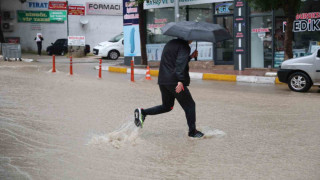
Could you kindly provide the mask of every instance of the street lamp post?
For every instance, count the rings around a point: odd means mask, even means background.
[[[179,0],[175,0],[175,4],[174,2],[175,8],[174,10],[175,14],[175,22],[178,22],[179,20]]]

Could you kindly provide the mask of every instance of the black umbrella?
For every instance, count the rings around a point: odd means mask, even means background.
[[[214,24],[203,22],[186,21],[183,21],[179,22],[171,22],[161,28],[162,33],[165,35],[172,36],[189,41],[189,40],[198,41],[214,42],[214,43],[226,40],[231,38],[232,37],[227,30],[220,25],[218,24]],[[197,41],[196,43],[196,50],[197,48]]]

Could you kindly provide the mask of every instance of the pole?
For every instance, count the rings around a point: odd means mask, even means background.
[[[102,71],[101,73],[102,69],[102,59],[100,59],[99,66],[99,78],[102,78]]]
[[[70,55],[70,75],[73,75],[72,60],[72,57]]]
[[[68,0],[66,0],[66,4],[67,8],[66,6],[67,10],[67,38],[69,35],[69,26],[68,13],[69,6],[68,5]]]
[[[174,9],[175,11],[174,10],[175,14],[175,22],[178,22],[179,20],[179,0],[175,0],[174,6],[175,5]]]
[[[53,64],[52,73],[55,73],[56,72],[55,63],[55,55],[52,56]]]
[[[131,61],[131,81],[134,82],[134,55],[133,58]]]

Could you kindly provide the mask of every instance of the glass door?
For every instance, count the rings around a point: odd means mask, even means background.
[[[233,58],[233,38],[231,39],[216,43],[215,46],[215,51],[214,55],[215,55],[214,61],[216,65],[231,65],[234,63]],[[230,34],[232,37],[233,35],[233,15],[224,15],[222,16],[215,16],[215,23],[220,25],[226,29]]]
[[[273,58],[272,49],[272,20],[272,16],[266,15],[268,16],[261,16],[251,17],[251,68],[271,68],[272,66],[272,56]]]

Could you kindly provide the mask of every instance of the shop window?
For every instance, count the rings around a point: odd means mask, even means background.
[[[299,57],[308,55],[314,52],[318,48],[320,48],[320,27],[320,10],[320,1],[316,0],[303,0],[303,3],[298,13],[294,22],[294,26],[293,31],[294,31],[293,42],[293,57]],[[283,62],[284,58],[284,41],[286,26],[286,20],[283,11],[275,11],[275,26],[274,43],[274,47],[275,52],[274,57],[274,67],[278,68],[281,63]],[[312,26],[312,24],[317,24],[317,26]]]
[[[267,68],[271,67],[272,63],[272,16],[259,16],[255,17],[251,17],[251,67],[254,68]]]

